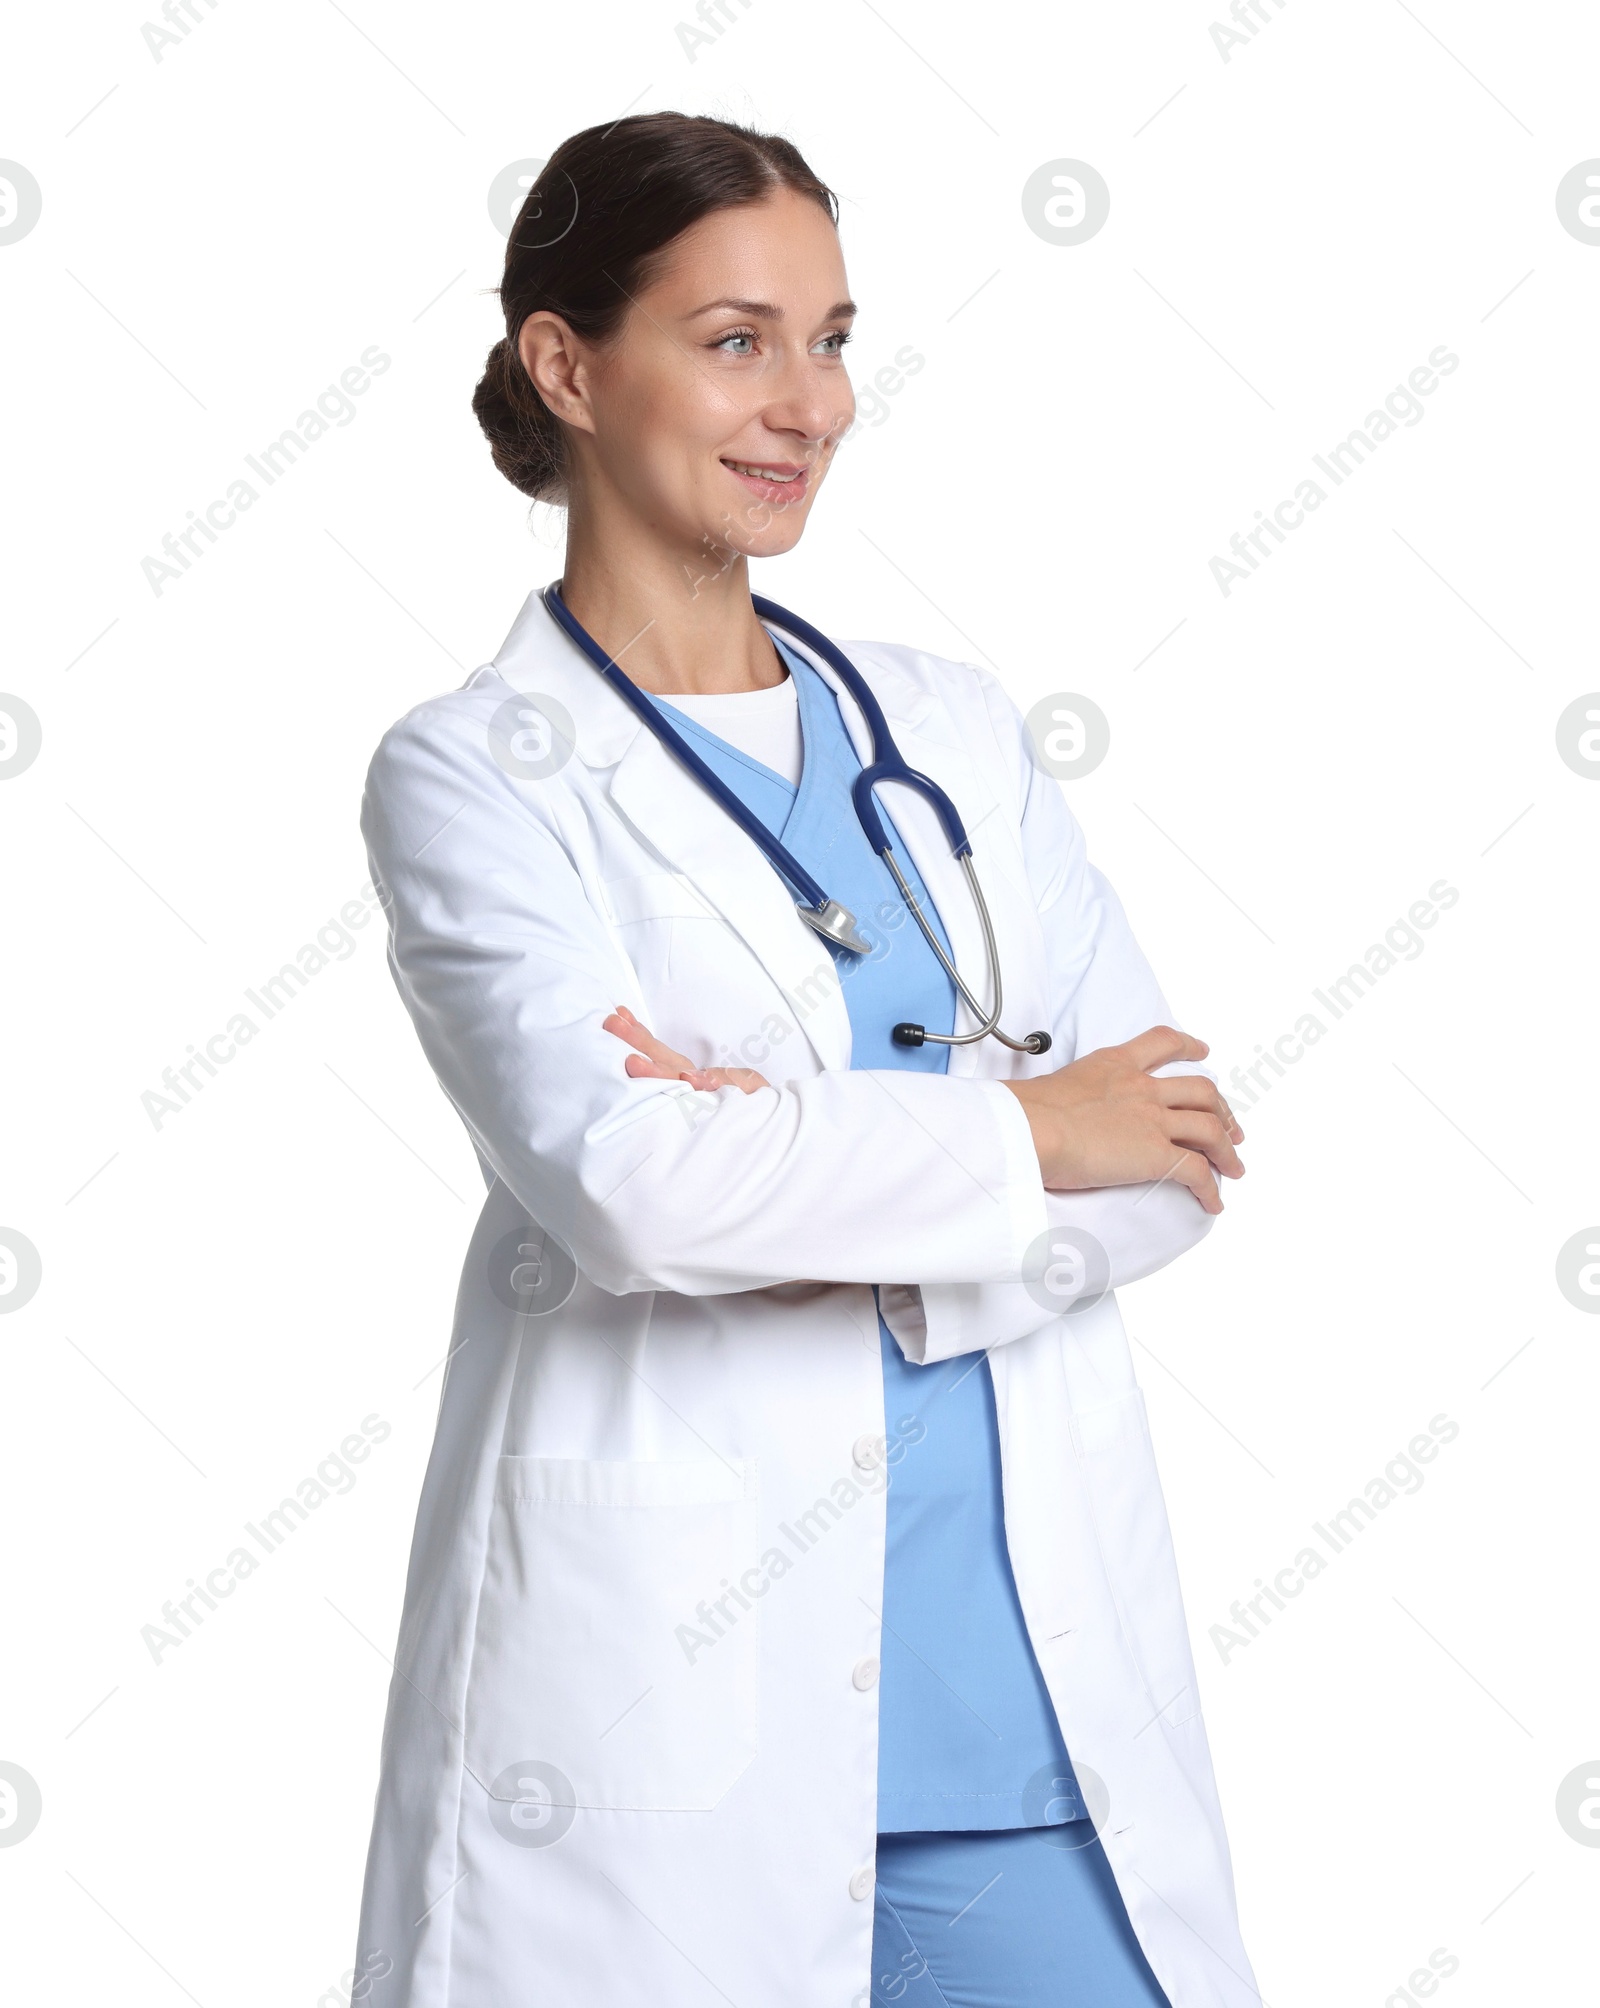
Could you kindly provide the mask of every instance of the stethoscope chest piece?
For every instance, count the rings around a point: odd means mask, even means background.
[[[859,932],[855,916],[837,900],[828,897],[820,907],[812,907],[798,900],[794,903],[800,916],[819,936],[841,949],[858,954],[870,954],[872,945]]]

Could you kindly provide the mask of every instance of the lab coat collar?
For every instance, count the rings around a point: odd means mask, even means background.
[[[636,713],[611,687],[553,619],[537,591],[530,592],[492,665],[503,681],[522,692],[542,691],[560,699],[574,720],[577,756],[592,768],[607,768],[620,760],[632,742],[646,730]],[[874,660],[869,673],[873,688],[890,721],[914,729],[935,709],[927,693],[891,665]],[[858,754],[869,758],[870,738],[853,702],[846,697],[846,712]],[[782,639],[815,666],[832,688],[840,688],[837,676],[798,640],[785,632]]]
[[[576,757],[599,774],[612,802],[656,852],[734,928],[778,984],[824,1068],[847,1068],[852,1042],[846,1006],[831,953],[799,916],[786,883],[694,777],[682,767],[558,626],[535,591],[529,595],[492,667],[517,691],[556,698],[573,720]],[[938,708],[927,692],[876,653],[863,668],[909,763],[950,792],[971,830],[992,805],[952,730],[939,731]],[[958,968],[982,996],[984,943],[965,878],[930,807],[907,789],[893,788],[884,796],[944,924]],[[843,699],[841,708],[859,758],[871,760],[871,736],[859,709],[827,663],[786,632],[783,637]],[[950,1073],[967,1076],[977,1071],[975,1047],[951,1047]],[[962,1006],[957,1025],[971,1024]]]

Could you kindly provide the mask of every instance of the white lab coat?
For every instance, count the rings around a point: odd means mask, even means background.
[[[496,661],[387,732],[370,771],[362,823],[390,916],[392,970],[436,1074],[470,1131],[491,1187],[462,1274],[450,1360],[411,1553],[362,1912],[355,1997],[375,2008],[866,2008],[870,1980],[879,1636],[885,1524],[884,1401],[873,1284],[902,1351],[919,1363],[988,1347],[998,1411],[1008,1546],[1027,1627],[1074,1762],[1104,1785],[1103,1842],[1138,1938],[1175,2008],[1242,2008],[1255,2002],[1147,1418],[1114,1296],[1070,1319],[1044,1312],[1018,1280],[1023,1254],[1052,1223],[1078,1222],[1110,1249],[1115,1282],[1145,1275],[1200,1239],[1210,1219],[1176,1184],[1046,1196],[1022,1109],[998,1078],[1056,1067],[1171,1016],[1055,782],[1034,767],[1016,708],[987,673],[898,646],[848,642],[908,760],[951,793],[971,832],[999,943],[1009,1029],[1050,1028],[1053,1051],[1033,1060],[988,1041],[952,1048],[948,1076],[850,1070],[849,1018],[831,960],[760,851],[658,743],[530,595]],[[984,949],[963,877],[921,798],[894,789],[891,806],[969,980],[982,990]],[[619,1002],[699,1064],[755,1064],[774,1085],[751,1095],[630,1079],[602,1019]],[[490,722],[520,693],[552,698],[573,727],[573,755],[547,779],[516,779],[492,757]],[[580,1273],[564,1306],[529,1317],[503,1289],[508,1249],[548,1276],[569,1249]]]

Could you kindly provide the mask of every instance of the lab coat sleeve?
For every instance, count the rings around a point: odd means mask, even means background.
[[[1039,769],[1029,754],[1024,721],[1000,685],[984,671],[972,669],[1005,772],[1020,801],[1024,860],[1045,935],[1053,1046],[1047,1064],[1055,1068],[1106,1046],[1121,1044],[1153,1026],[1177,1024],[1112,887],[1088,859],[1083,833],[1055,779]],[[1129,1284],[1160,1269],[1200,1241],[1214,1223],[1187,1188],[1172,1181],[1044,1194],[1048,1229],[1086,1232],[1108,1252],[1111,1288]],[[1003,1281],[886,1286],[879,1292],[883,1316],[906,1357],[919,1365],[1014,1341],[1057,1319],[1015,1278]],[[1157,1070],[1163,1074],[1208,1071],[1199,1065],[1180,1063]]]
[[[619,1002],[649,1019],[633,968],[585,891],[562,815],[581,825],[582,809],[565,791],[534,808],[490,757],[482,705],[470,688],[412,712],[385,736],[369,771],[361,818],[374,878],[389,915],[391,971],[433,1070],[483,1160],[599,1286],[615,1295],[657,1289],[707,1296],[800,1279],[867,1284],[897,1273],[968,1285],[1019,1274],[1022,1252],[1045,1224],[1037,1161],[1021,1106],[1003,1086],[908,1073],[832,1070],[781,1088],[708,1093],[625,1074],[626,1047],[602,1023]]]

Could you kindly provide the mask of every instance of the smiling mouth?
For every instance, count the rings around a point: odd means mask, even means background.
[[[798,483],[802,485],[809,468],[805,466],[777,466],[740,462],[725,458],[722,463],[736,473],[748,479],[772,483],[781,486],[788,486]]]

